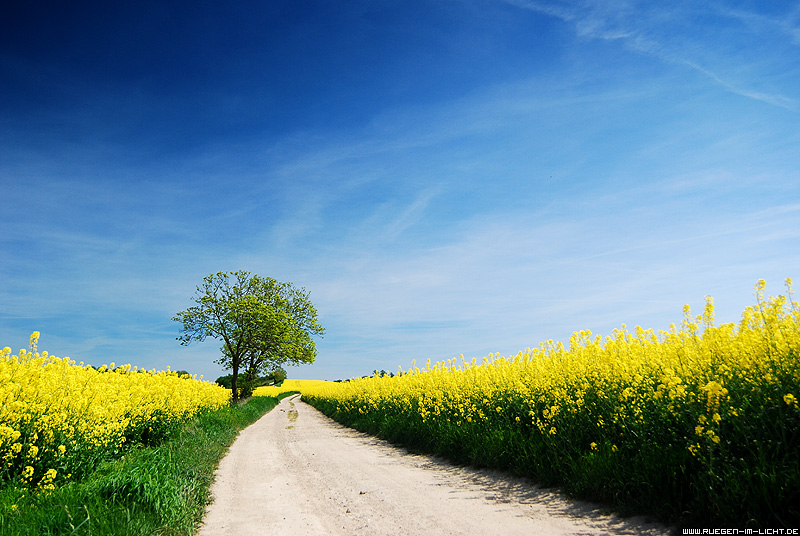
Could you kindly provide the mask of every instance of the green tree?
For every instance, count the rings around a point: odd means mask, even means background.
[[[316,348],[311,335],[324,335],[324,328],[318,323],[317,312],[304,289],[244,271],[210,273],[197,288],[193,300],[195,305],[179,313],[172,319],[182,324],[181,335],[177,338],[183,346],[210,337],[222,341],[222,356],[216,362],[231,370],[232,404],[239,400],[239,374],[241,369],[251,379],[261,372],[274,370],[284,364],[314,363]]]
[[[282,367],[278,367],[264,376],[248,378],[247,370],[243,371],[238,379],[238,390],[241,398],[249,396],[256,387],[274,385],[279,385],[288,378],[286,372]],[[232,389],[232,373],[216,378],[215,383],[227,389]]]
[[[229,374],[224,376],[218,377],[215,381],[215,383],[227,389],[231,389],[231,387],[232,375]]]
[[[265,379],[267,383],[265,384],[270,384],[279,385],[287,379],[287,375],[286,371],[282,368],[278,367],[266,376]]]

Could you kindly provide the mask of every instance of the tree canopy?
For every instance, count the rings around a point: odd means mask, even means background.
[[[317,313],[305,289],[267,277],[261,277],[246,271],[210,273],[197,288],[193,299],[194,305],[179,313],[172,319],[182,324],[181,335],[177,338],[183,346],[210,337],[222,341],[221,356],[216,362],[232,372],[232,403],[237,402],[239,397],[238,380],[240,370],[252,378],[263,372],[270,372],[285,364],[314,363],[317,349],[311,335],[324,335],[324,329],[318,322]]]

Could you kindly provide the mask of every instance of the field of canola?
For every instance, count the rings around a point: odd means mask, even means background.
[[[294,380],[288,379],[283,381],[280,386],[264,386],[258,387],[253,391],[253,396],[278,396],[283,393],[290,392],[302,392],[315,387],[320,387],[332,383],[327,381],[317,380]]]
[[[694,318],[686,305],[682,324],[658,333],[637,327],[632,334],[624,326],[605,339],[585,331],[575,332],[567,347],[550,341],[510,358],[491,355],[480,362],[455,359],[412,369],[393,377],[374,377],[341,382],[297,383],[303,399],[342,423],[422,451],[445,455],[459,462],[507,469],[546,485],[558,485],[576,496],[606,502],[625,512],[649,513],[665,520],[697,526],[766,527],[800,527],[800,308],[791,298],[791,280],[787,280],[787,295],[764,299],[764,280],[756,285],[757,304],[744,310],[740,323],[715,326],[713,301],[709,297],[703,314]]]
[[[73,479],[94,468],[99,461],[118,456],[133,444],[152,445],[164,439],[185,421],[201,411],[219,408],[229,403],[230,392],[221,387],[168,371],[138,370],[128,365],[115,368],[114,363],[95,369],[66,358],[59,358],[37,351],[38,331],[31,336],[29,351],[22,350],[15,356],[8,346],[0,351],[0,484],[10,483],[26,488],[48,490],[63,482]]]

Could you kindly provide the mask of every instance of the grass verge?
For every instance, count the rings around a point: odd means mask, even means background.
[[[280,400],[293,393],[283,393],[276,397],[254,397],[241,406],[228,407],[201,415],[191,420],[173,437],[158,446],[132,450],[120,459],[103,462],[87,477],[48,492],[33,493],[8,486],[0,490],[0,533],[7,536],[48,535],[90,536],[190,535],[195,533],[210,498],[210,488],[217,465],[239,432],[276,406]]]

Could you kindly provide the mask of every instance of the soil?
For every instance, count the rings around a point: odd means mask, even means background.
[[[200,536],[249,535],[294,536],[377,535],[504,535],[671,535],[672,529],[639,518],[621,518],[591,504],[570,500],[553,489],[543,489],[525,480],[499,472],[456,466],[438,458],[413,454],[375,438],[341,426],[300,400],[299,394],[288,398],[250,427],[242,431],[219,466],[212,489],[213,499],[199,532]]]

